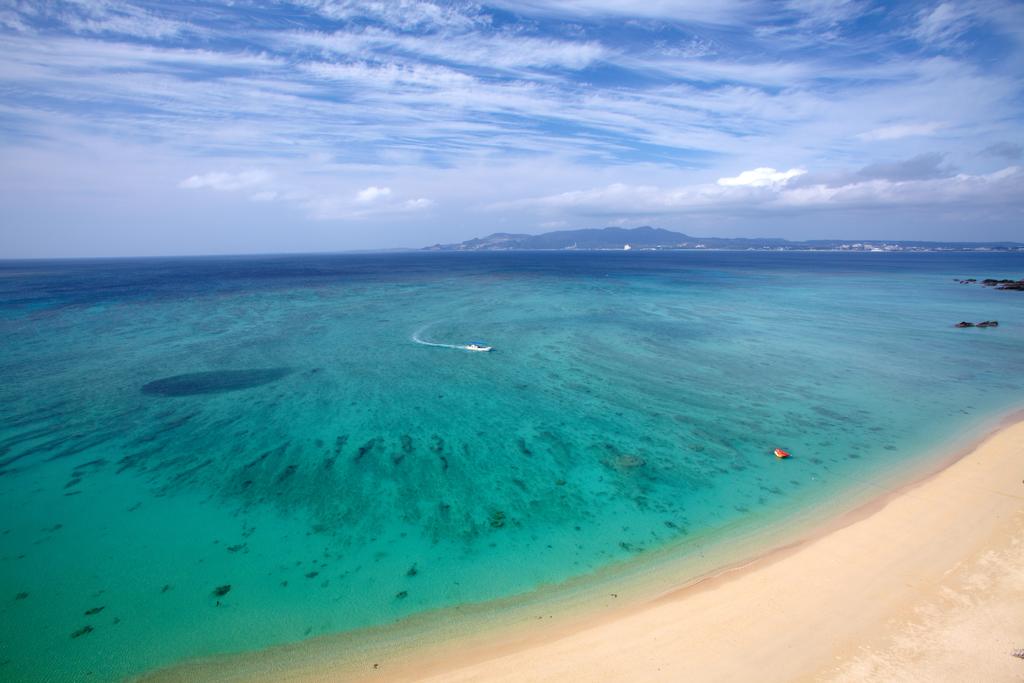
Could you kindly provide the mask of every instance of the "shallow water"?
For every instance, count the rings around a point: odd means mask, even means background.
[[[1024,294],[957,284],[952,277],[1024,277],[1024,254],[601,253],[404,254],[0,263],[0,501],[0,677],[6,680],[112,680],[191,657],[260,647],[394,620],[422,610],[523,592],[770,512],[810,504],[939,452],[951,437],[1024,399]],[[958,320],[1000,320],[994,329],[953,329]],[[479,339],[496,347],[490,354],[453,348]],[[795,454],[786,462],[771,456],[777,445]]]

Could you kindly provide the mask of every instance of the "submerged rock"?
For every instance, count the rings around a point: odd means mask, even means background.
[[[1000,279],[987,278],[981,281],[981,285],[1003,290],[1009,290],[1024,291],[1024,280]]]
[[[994,320],[988,320],[975,323],[965,321],[961,321],[953,326],[957,328],[986,327],[998,327],[999,325],[998,321]]]
[[[201,372],[177,375],[149,382],[141,388],[142,393],[150,395],[171,396],[183,396],[214,393],[220,393],[251,388],[279,380],[292,372],[290,368],[265,368],[255,369]]]

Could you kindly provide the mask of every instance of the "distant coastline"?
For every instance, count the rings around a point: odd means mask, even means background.
[[[423,249],[429,251],[531,251],[535,250],[628,251],[700,250],[874,252],[1024,251],[1024,243],[1012,242],[959,242],[884,240],[817,240],[793,241],[780,238],[742,238],[696,237],[683,233],[647,226],[632,228],[609,227],[597,229],[563,230],[534,235],[522,233],[498,233],[457,243],[432,245]]]

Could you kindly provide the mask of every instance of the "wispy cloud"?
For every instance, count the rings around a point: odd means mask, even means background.
[[[248,169],[236,172],[215,171],[187,177],[178,184],[179,188],[191,190],[210,190],[238,194],[254,202],[280,202],[299,209],[313,220],[350,220],[376,215],[423,211],[434,206],[433,200],[425,197],[404,197],[390,187],[373,185],[347,192],[340,189],[337,182],[290,170],[287,178],[264,169]]]
[[[243,171],[237,173],[219,172],[211,172],[199,175],[190,176],[179,183],[179,187],[186,189],[195,189],[208,188],[220,191],[234,191],[267,184],[272,178],[271,174],[264,170],[255,169]]]
[[[910,31],[910,35],[922,43],[933,45],[949,45],[965,33],[971,27],[973,11],[963,4],[951,2],[942,2],[934,6],[922,9],[917,16],[917,22]]]
[[[1012,203],[1024,189],[1024,168],[1011,166],[989,174],[921,174],[879,173],[875,168],[859,173],[847,173],[842,180],[789,183],[791,179],[802,176],[806,171],[796,169],[783,173],[770,168],[758,168],[731,178],[722,178],[715,184],[700,184],[668,188],[617,183],[603,187],[562,193],[494,205],[499,210],[525,205],[547,210],[580,211],[596,216],[624,216],[638,218],[655,215],[666,216],[737,210],[790,211],[796,208],[822,209],[833,208],[883,209],[893,206],[917,206],[934,203],[979,205]],[[922,163],[911,160],[910,165]]]
[[[506,229],[545,224],[577,225],[598,216],[616,218],[709,211],[738,220],[754,212],[911,204],[936,212],[950,196],[964,202],[1009,201],[1001,194],[1019,175],[995,176],[1017,161],[1024,113],[1024,8],[1008,0],[895,4],[861,0],[726,1],[666,0],[637,4],[599,0],[495,2],[296,0],[267,4],[152,3],[130,0],[55,0],[51,3],[16,2],[0,8],[0,131],[0,177],[21,188],[29,179],[53,195],[68,191],[24,160],[37,156],[60,168],[113,167],[172,206],[233,201],[240,216],[260,218],[282,210],[302,221],[375,221],[373,235],[405,244],[468,236],[494,226],[497,205]],[[9,189],[1,197],[42,222],[49,206]],[[146,150],[127,161],[123,149]],[[439,232],[420,239],[415,230]]]
[[[876,141],[895,140],[915,136],[930,136],[948,126],[944,122],[931,122],[896,124],[873,129],[857,135],[859,138],[868,141]]]

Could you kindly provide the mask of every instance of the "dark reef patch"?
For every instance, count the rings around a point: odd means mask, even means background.
[[[256,387],[279,380],[292,372],[290,368],[265,368],[240,370],[214,371],[182,374],[156,380],[145,384],[141,389],[142,393],[149,395],[170,396],[184,396],[228,392]]]
[[[279,475],[277,478],[277,483],[280,483],[284,481],[294,475],[297,470],[298,466],[297,464],[289,464]]]
[[[360,446],[354,459],[356,463],[360,462],[364,456],[374,450],[374,448],[380,443],[380,439],[375,437],[366,442],[364,445]]]

